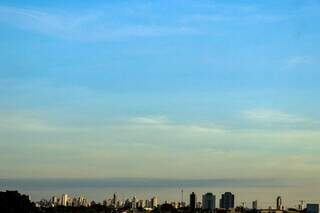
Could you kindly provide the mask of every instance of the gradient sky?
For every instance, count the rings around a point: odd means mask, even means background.
[[[33,0],[25,1],[1,0],[0,5],[0,177],[147,177],[180,178],[257,178],[320,179],[320,82],[320,2],[307,0],[231,1],[71,1],[58,0],[52,1]]]

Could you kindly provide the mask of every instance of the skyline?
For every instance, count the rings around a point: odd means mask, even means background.
[[[279,179],[271,180],[264,179],[259,181],[252,179],[236,180],[238,179],[228,180],[224,179],[218,180],[197,180],[149,179],[134,178],[92,179],[53,179],[55,178],[47,179],[12,179],[0,179],[0,190],[17,190],[25,194],[29,195],[32,201],[38,201],[42,199],[49,199],[54,195],[67,194],[73,197],[77,197],[85,195],[89,200],[101,201],[102,198],[111,196],[115,193],[122,199],[135,196],[140,199],[146,199],[149,197],[157,196],[160,202],[173,201],[188,200],[188,194],[194,192],[197,194],[204,194],[211,191],[216,195],[222,194],[227,191],[231,191],[239,199],[235,199],[235,204],[240,207],[244,201],[247,203],[258,199],[260,208],[267,208],[274,205],[277,197],[280,195],[284,198],[284,202],[286,206],[298,208],[297,205],[302,200],[313,203],[319,201],[319,193],[314,186],[318,183],[305,183],[298,180],[295,182],[289,182],[286,180],[279,181]]]
[[[241,194],[236,195],[231,192],[221,192],[221,194],[214,194],[211,192],[203,191],[198,198],[199,193],[192,192],[186,193],[185,200],[183,194],[180,200],[179,198],[171,200],[165,199],[159,199],[160,197],[156,196],[157,192],[139,197],[137,197],[134,193],[130,196],[122,194],[119,195],[117,192],[107,193],[100,199],[90,199],[84,194],[71,195],[64,193],[59,195],[55,194],[50,194],[47,198],[43,197],[38,200],[32,199],[30,195],[26,194],[31,201],[45,208],[61,206],[69,206],[71,207],[84,206],[88,207],[93,202],[100,205],[111,207],[118,209],[125,208],[135,209],[140,207],[149,210],[158,207],[158,205],[167,204],[171,205],[175,208],[183,208],[188,207],[192,210],[199,209],[208,209],[212,210],[217,209],[236,209],[240,207],[248,209],[270,209],[282,211],[294,211],[291,209],[296,209],[296,211],[303,211],[306,207],[306,205],[314,203],[319,206],[318,200],[284,200],[282,196],[277,195],[273,200],[273,202],[262,200],[245,200],[239,195]],[[10,191],[14,193],[19,191]],[[181,193],[185,194],[182,189]]]
[[[68,1],[12,1],[2,0],[0,7],[0,178],[112,178],[119,177],[136,178],[209,179],[237,178],[242,179],[280,179],[316,183],[320,181],[320,111],[319,83],[320,53],[320,13],[320,3],[316,1],[227,1],[130,1],[112,2],[92,1],[88,2]]]
[[[258,200],[252,201],[252,207],[248,207],[245,202],[241,202],[239,206],[234,206],[235,195],[230,192],[225,192],[221,194],[220,205],[218,208],[215,204],[217,198],[211,193],[203,194],[202,199],[203,202],[197,202],[197,196],[193,191],[189,196],[189,204],[187,204],[183,201],[164,201],[164,203],[159,202],[158,198],[154,196],[145,200],[139,199],[135,196],[131,198],[123,198],[126,200],[119,199],[118,195],[114,193],[111,198],[106,197],[102,202],[98,202],[95,200],[90,201],[85,196],[81,195],[78,197],[71,197],[67,194],[62,194],[61,197],[53,196],[49,199],[42,199],[36,202],[31,201],[29,195],[22,194],[17,191],[8,191],[4,192],[0,192],[2,201],[4,203],[1,207],[2,210],[6,210],[10,209],[14,212],[18,211],[31,212],[71,212],[75,211],[80,212],[103,212],[190,212],[217,212],[221,213],[230,212],[255,212],[266,213],[270,212],[277,213],[284,213],[288,212],[295,213],[300,212],[315,213],[319,213],[319,203],[313,203],[303,200],[299,200],[298,206],[285,207],[281,196],[276,197],[276,208],[269,206],[267,208],[259,207]]]

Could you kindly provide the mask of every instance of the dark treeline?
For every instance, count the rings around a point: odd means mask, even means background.
[[[29,197],[25,195],[22,195],[16,191],[8,191],[4,192],[0,192],[0,212],[3,213],[29,213],[40,212],[40,210],[36,207],[34,203],[30,202]]]

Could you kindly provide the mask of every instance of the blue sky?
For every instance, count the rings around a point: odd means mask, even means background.
[[[244,178],[260,177],[305,178],[319,178],[320,125],[319,100],[320,18],[318,1],[94,1],[87,2],[69,1],[4,1],[0,2],[0,142],[0,159],[1,177],[156,177],[189,178],[220,178],[238,176],[240,171],[250,168],[255,174],[240,174]]]

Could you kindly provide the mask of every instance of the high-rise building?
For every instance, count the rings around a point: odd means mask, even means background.
[[[144,200],[138,200],[137,204],[137,208],[144,208],[145,206]]]
[[[281,196],[278,196],[276,200],[276,209],[278,210],[282,210],[282,200]]]
[[[75,197],[72,199],[71,205],[72,207],[76,207],[80,206],[78,199]]]
[[[221,195],[220,204],[220,208],[231,209],[229,208],[234,208],[234,194],[233,194],[230,192],[225,192],[225,193]]]
[[[89,206],[88,200],[83,196],[80,196],[77,200],[78,206]],[[105,205],[105,200],[104,203]]]
[[[258,208],[258,201],[256,200],[255,199],[252,203],[252,209],[257,210]]]
[[[313,203],[308,203],[307,206],[307,213],[319,213],[319,204],[313,204],[315,203],[311,204]]]
[[[151,200],[147,200],[149,199],[145,200],[145,208],[151,208]]]
[[[304,200],[300,200],[300,202],[298,206],[298,210],[302,211],[304,208]]]
[[[132,207],[131,203],[132,204],[130,200],[128,199],[127,198],[124,202],[124,207],[127,208],[131,208]]]
[[[117,203],[118,199],[116,193],[113,194],[112,205],[115,207],[117,207]]]
[[[157,207],[158,203],[158,201],[157,196],[156,198],[155,196],[151,198],[151,208],[153,208],[153,209]]]
[[[68,195],[67,194],[63,194],[61,198],[61,205],[63,206],[67,206],[68,202]]]
[[[209,193],[207,193],[202,196],[202,209],[205,210],[214,210],[216,207],[216,199],[215,195],[212,195],[214,194],[207,192]]]
[[[132,200],[132,209],[136,209],[137,207],[136,203],[137,205],[137,199],[135,195]]]
[[[190,205],[191,211],[194,211],[196,208],[196,201],[197,203],[196,199],[196,195],[193,191],[190,195]]]
[[[54,206],[59,205],[59,198],[55,196],[53,196],[51,200],[51,205]]]

